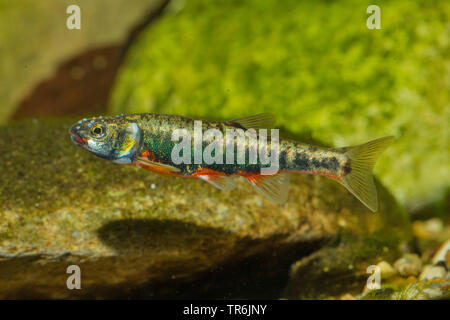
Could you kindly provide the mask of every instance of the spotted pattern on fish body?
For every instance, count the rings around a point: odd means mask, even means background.
[[[344,164],[342,167],[342,173],[340,173],[344,176],[350,174],[352,169],[351,168],[351,161],[349,158]]]
[[[300,173],[320,175],[332,178],[344,186],[372,211],[376,211],[379,205],[371,171],[379,154],[388,146],[393,137],[380,138],[358,146],[339,148],[325,148],[285,139],[279,139],[278,156],[278,171],[270,175],[262,175],[262,169],[267,167],[258,156],[255,163],[250,162],[250,153],[255,150],[256,141],[261,137],[259,129],[271,129],[274,122],[272,115],[264,114],[228,121],[215,121],[201,120],[201,131],[205,132],[210,129],[215,129],[225,138],[229,129],[245,134],[245,139],[240,139],[237,134],[232,137],[232,146],[224,142],[221,163],[195,163],[195,143],[190,144],[190,161],[177,164],[172,161],[172,151],[180,141],[172,141],[172,134],[178,129],[183,129],[191,139],[196,135],[195,119],[179,116],[147,113],[88,119],[84,119],[75,124],[70,131],[74,143],[100,157],[121,164],[125,164],[142,168],[156,172],[181,177],[200,178],[223,190],[230,190],[234,188],[233,176],[243,176],[260,192],[269,199],[277,203],[286,202],[289,182],[288,173]],[[201,150],[205,150],[215,137],[204,137],[200,141]],[[271,154],[271,139],[267,137],[266,155]],[[227,163],[227,151],[232,151],[234,163]],[[238,162],[238,150],[244,151],[244,161]],[[220,154],[210,154],[220,159]]]

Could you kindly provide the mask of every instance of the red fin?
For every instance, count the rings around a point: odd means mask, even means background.
[[[204,175],[211,176],[225,176],[227,175],[223,172],[207,168],[198,168],[192,175],[193,177],[206,176]]]
[[[145,150],[140,156],[143,158],[149,158],[150,154],[150,151],[149,150]]]
[[[154,162],[158,162],[158,158],[156,157],[155,153],[148,150],[144,151],[140,156],[141,158],[145,158],[149,160]]]
[[[182,175],[181,171],[178,168],[160,163],[154,162],[150,160],[145,158],[137,157],[136,161],[132,164],[134,166],[146,169],[154,172],[171,175],[180,176]]]
[[[155,162],[145,158],[137,157],[137,163],[140,164],[154,167],[159,168],[172,172],[180,172],[180,169],[170,165],[168,165],[161,163]]]
[[[288,196],[288,192],[290,177],[289,173],[279,173],[275,175],[256,175],[247,177],[248,181],[262,194],[267,198],[272,201],[278,204],[281,204],[287,201]]]

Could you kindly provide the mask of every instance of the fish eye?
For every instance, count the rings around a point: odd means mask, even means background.
[[[94,137],[99,138],[103,137],[105,134],[105,127],[100,124],[96,124],[91,128],[91,132]]]

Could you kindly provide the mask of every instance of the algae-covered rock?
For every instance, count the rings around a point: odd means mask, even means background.
[[[344,235],[336,246],[326,246],[292,264],[288,284],[283,293],[283,297],[294,299],[311,298],[346,299],[351,297],[362,300],[415,300],[450,299],[450,274],[443,260],[434,265],[428,264],[424,265],[423,262],[429,260],[423,254],[421,258],[416,254],[405,254],[394,263],[395,269],[385,260],[379,261],[383,258],[393,261],[399,253],[391,250],[392,246],[384,245],[390,242],[389,230],[385,229],[384,235],[377,232],[357,239]],[[361,256],[361,252],[367,252],[368,247],[370,255]],[[402,243],[402,252],[406,249]]]
[[[348,292],[361,292],[373,272],[369,267],[374,266],[384,259],[393,260],[399,253],[399,246],[406,237],[399,226],[392,229],[386,226],[372,233],[355,235],[342,231],[338,242],[334,245],[326,246],[308,256],[304,257],[292,264],[289,275],[289,280],[282,296],[291,299],[334,298]]]
[[[314,138],[334,146],[359,144],[377,137],[395,135],[397,139],[380,160],[376,168],[380,178],[401,202],[413,206],[439,198],[450,183],[448,171],[449,148],[447,131],[450,107],[449,56],[450,35],[448,31],[450,16],[450,2],[446,1],[410,0],[390,1],[379,4],[381,12],[381,30],[371,30],[366,27],[366,11],[371,2],[355,0],[329,1],[265,0],[236,1],[222,0],[189,0],[181,10],[170,12],[144,33],[131,50],[116,84],[111,103],[111,113],[150,112],[179,114],[210,118],[231,119],[265,111],[277,114],[279,123],[294,133],[310,133]]]
[[[364,237],[354,238],[346,236],[335,246],[326,246],[294,263],[291,267],[288,283],[283,293],[283,297],[291,299],[320,298],[342,299],[346,294],[362,300],[413,300],[450,299],[450,275],[444,266],[438,265],[426,265],[423,269],[421,260],[416,261],[417,257],[406,256],[401,263],[402,267],[398,273],[385,261],[377,262],[383,259],[393,260],[399,253],[393,250],[386,230],[384,235],[377,233]],[[367,250],[369,245],[371,254],[363,257],[359,253]],[[415,272],[406,273],[407,268]],[[422,271],[420,278],[416,275]],[[413,270],[411,264],[416,264]]]
[[[269,287],[282,289],[290,263],[325,246],[330,241],[334,244],[341,243],[351,235],[356,250],[344,252],[349,261],[367,259],[384,249],[395,251],[399,243],[408,238],[408,221],[403,212],[385,189],[379,186],[380,210],[376,213],[370,212],[339,184],[324,177],[300,175],[293,175],[288,202],[280,206],[271,203],[258,194],[243,180],[233,192],[223,192],[200,180],[163,176],[141,169],[118,165],[98,158],[73,144],[68,133],[71,121],[55,122],[29,121],[0,128],[0,149],[2,170],[0,174],[0,298],[33,297],[65,298],[84,297],[127,297],[132,294],[147,297],[210,297],[205,295],[212,286],[219,289],[216,297],[229,297],[230,293],[224,289],[246,285],[251,288],[250,279],[256,277],[258,285],[267,283]],[[66,268],[71,265],[78,265],[81,269],[81,290],[68,290]],[[256,287],[249,293],[240,292],[237,296],[254,297],[266,291]],[[281,272],[284,280],[275,284],[268,281]],[[364,240],[364,245],[360,244],[359,237]]]
[[[428,281],[415,281],[415,279],[411,279],[410,281],[399,285],[398,284],[390,287],[382,288],[369,291],[362,295],[357,297],[358,299],[365,300],[439,300],[446,300],[450,299],[450,282],[444,279],[440,279]]]

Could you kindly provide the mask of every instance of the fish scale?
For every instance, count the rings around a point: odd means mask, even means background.
[[[80,120],[70,130],[74,143],[101,158],[121,164],[135,166],[160,173],[189,178],[199,178],[225,191],[231,191],[235,187],[233,176],[243,176],[261,193],[271,201],[281,204],[288,199],[289,173],[300,173],[326,176],[339,182],[372,211],[376,211],[378,207],[377,193],[373,180],[372,169],[379,155],[392,141],[393,137],[380,138],[358,146],[339,148],[326,148],[286,139],[279,139],[277,149],[273,134],[267,138],[267,144],[261,144],[263,129],[269,132],[275,122],[273,116],[266,113],[228,121],[219,121],[197,120],[181,116],[146,113],[87,119]],[[188,162],[174,163],[172,152],[181,141],[172,141],[173,133],[182,128],[190,139],[190,144],[185,151]],[[195,163],[196,125],[201,123],[202,135],[214,128],[221,135],[214,135],[208,139],[203,137],[200,141],[201,163]],[[229,150],[225,138],[230,131],[246,133],[246,139],[233,138],[233,150]],[[209,148],[215,151],[209,154],[222,160],[209,163],[205,162],[204,153]],[[218,154],[211,144],[216,139],[222,142],[222,158]],[[278,160],[275,170],[268,174],[264,172],[272,163],[278,154]],[[267,155],[271,162],[267,164],[261,161],[260,155]],[[236,161],[241,150],[244,158],[243,164]],[[227,150],[232,156],[232,163],[227,163]],[[256,162],[251,162],[251,154],[256,151]],[[272,146],[276,149],[273,155]]]

